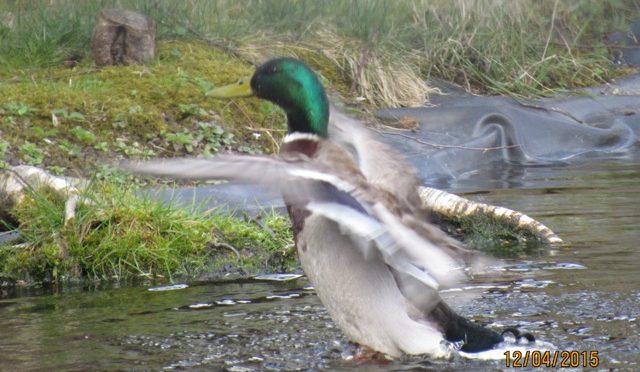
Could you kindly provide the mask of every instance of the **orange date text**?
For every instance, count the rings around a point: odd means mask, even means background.
[[[504,352],[505,360],[505,367],[510,368],[546,367],[553,368],[569,368],[588,367],[595,368],[599,366],[600,358],[599,360],[598,351],[551,351],[530,350],[526,351],[508,351]]]

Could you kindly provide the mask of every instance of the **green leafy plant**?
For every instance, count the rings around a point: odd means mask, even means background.
[[[149,159],[155,155],[154,151],[148,148],[141,146],[138,142],[134,142],[128,145],[125,140],[121,139],[116,139],[116,147],[122,152],[126,155],[130,157],[135,157],[145,159]]]
[[[179,110],[183,117],[196,116],[207,116],[208,114],[207,112],[198,105],[196,104],[179,104]]]
[[[209,122],[198,122],[197,125],[198,133],[196,138],[201,142],[204,143],[203,152],[206,155],[218,152],[221,146],[228,146],[235,143],[235,139],[233,134],[226,131],[220,125]]]
[[[44,155],[42,151],[38,146],[30,142],[26,142],[19,147],[19,152],[22,160],[31,165],[38,165],[42,163],[44,159]]]
[[[96,141],[96,137],[94,133],[88,130],[78,126],[77,126],[70,130],[70,132],[74,135],[75,138],[81,142],[88,144],[94,143]]]
[[[175,133],[166,133],[165,136],[166,139],[175,151],[179,151],[183,149],[189,153],[193,152],[195,146],[197,146],[198,142],[191,133],[187,132],[179,132]]]
[[[97,143],[93,146],[96,150],[104,152],[108,151],[109,147],[109,146],[108,142],[104,141],[102,141]]]
[[[134,106],[130,106],[128,110],[129,114],[136,114],[141,113],[144,111],[141,105],[132,105]]]
[[[31,135],[36,138],[39,139],[43,139],[47,137],[51,137],[57,135],[59,131],[55,128],[45,128],[38,126],[34,126],[32,127],[31,128]]]
[[[120,129],[124,128],[128,126],[128,121],[126,115],[122,114],[123,113],[120,113],[116,114],[113,121],[111,124],[112,128]]]
[[[51,165],[47,167],[47,169],[48,171],[55,175],[61,176],[64,175],[65,169],[66,168],[59,166]]]
[[[5,158],[9,149],[11,148],[10,143],[1,139],[0,140],[0,169],[5,169],[9,167],[9,165],[6,160]]]
[[[63,109],[54,109],[50,111],[51,115],[62,119],[76,121],[84,121],[85,117],[82,113],[73,111],[74,112],[68,112],[67,110]]]
[[[8,114],[16,116],[21,117],[27,116],[33,113],[38,111],[37,109],[25,103],[21,102],[11,102],[3,105],[4,109],[6,110]]]
[[[193,82],[199,89],[203,94],[208,92],[213,89],[214,85],[209,81],[200,77],[193,78]]]
[[[263,152],[261,148],[253,146],[249,146],[243,145],[242,146],[238,146],[237,150],[240,152],[249,154],[254,155],[258,155],[263,154]]]
[[[168,144],[175,151],[185,151],[192,154],[196,149],[200,149],[204,155],[209,155],[218,152],[221,146],[229,146],[235,144],[235,138],[233,134],[224,130],[220,125],[210,122],[197,122],[195,134],[187,131],[167,133],[163,133],[162,136]]]
[[[80,155],[82,151],[82,147],[79,145],[71,142],[65,139],[64,139],[59,142],[58,146],[66,155],[75,157]]]

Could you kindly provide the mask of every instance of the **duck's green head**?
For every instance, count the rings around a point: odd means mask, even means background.
[[[312,133],[327,138],[329,114],[329,106],[326,94],[316,74],[305,64],[298,60],[290,58],[277,58],[269,61],[259,66],[249,81],[241,80],[236,83],[215,89],[207,93],[208,96],[223,98],[247,96],[253,95],[270,101],[281,107],[287,113],[289,133],[297,132]]]

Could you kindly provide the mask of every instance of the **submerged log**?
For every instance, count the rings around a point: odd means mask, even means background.
[[[132,11],[121,9],[104,9],[98,14],[92,37],[92,54],[95,64],[99,67],[108,65],[133,64],[141,64],[153,60],[155,53],[155,22],[150,18],[142,14]]]

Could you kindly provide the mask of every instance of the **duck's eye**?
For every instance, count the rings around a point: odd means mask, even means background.
[[[239,85],[243,85],[244,84],[244,80],[242,79],[241,79],[236,83]]]

